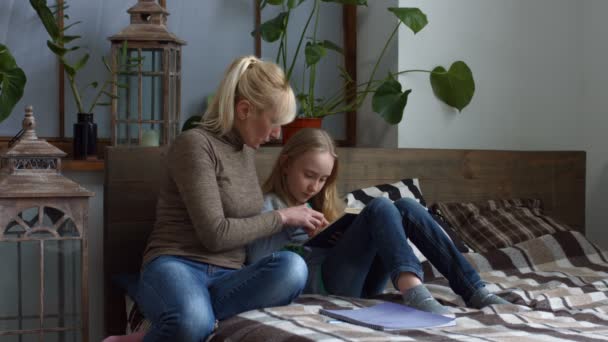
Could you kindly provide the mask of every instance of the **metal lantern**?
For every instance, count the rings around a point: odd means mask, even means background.
[[[181,102],[181,47],[186,43],[167,30],[166,23],[169,12],[154,0],[139,0],[137,4],[128,10],[131,24],[119,33],[109,38],[112,43],[112,68],[115,82],[113,92],[111,129],[113,145],[133,145],[156,146],[169,144],[179,132]],[[122,53],[126,48],[126,54]]]
[[[43,140],[37,138],[32,107],[28,105],[23,123],[23,133],[19,140],[0,154],[0,258],[3,262],[0,284],[0,341],[88,341],[88,294],[87,239],[86,226],[88,214],[88,198],[94,194],[61,175],[61,158],[67,154]]]

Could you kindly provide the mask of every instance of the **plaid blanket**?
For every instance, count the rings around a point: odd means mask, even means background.
[[[222,322],[209,341],[373,341],[410,341],[414,340],[439,341],[587,341],[608,340],[608,253],[599,249],[578,232],[566,231],[543,236],[506,248],[481,254],[474,253],[466,254],[466,258],[478,269],[490,290],[518,305],[496,305],[479,310],[465,308],[461,299],[450,290],[446,281],[428,263],[424,264],[426,276],[425,283],[437,298],[450,308],[456,317],[456,326],[391,332],[382,332],[345,323],[335,323],[327,317],[318,314],[319,308],[353,308],[373,305],[382,300],[400,302],[400,295],[392,290],[375,299],[356,299],[332,296],[303,295],[292,305],[246,312]]]

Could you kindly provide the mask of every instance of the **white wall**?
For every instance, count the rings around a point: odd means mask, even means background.
[[[603,246],[608,246],[608,235],[604,233],[608,219],[608,212],[605,205],[608,194],[608,148],[606,131],[608,127],[608,110],[606,104],[606,99],[608,92],[608,72],[606,65],[608,58],[608,25],[605,19],[605,15],[608,11],[608,3],[604,0],[585,0],[583,15],[583,35],[584,49],[583,57],[580,62],[585,81],[582,93],[581,109],[584,114],[584,125],[582,131],[582,138],[584,142],[584,148],[587,152],[587,227],[592,238]]]
[[[429,25],[415,36],[403,26],[400,32],[397,61],[399,70],[418,68],[430,69],[439,64],[447,68],[455,60],[465,60],[473,71],[477,89],[472,102],[461,114],[440,103],[432,93],[427,74],[408,74],[399,78],[402,84],[413,90],[404,114],[404,121],[397,127],[398,137],[395,147],[539,150],[587,150],[587,208],[586,217],[588,237],[607,248],[608,238],[603,232],[608,216],[604,203],[608,192],[608,156],[604,132],[608,125],[608,118],[605,100],[608,89],[608,73],[605,66],[608,59],[608,26],[603,17],[608,11],[608,2],[600,0],[508,0],[463,0],[453,1],[431,0],[399,0],[399,7],[419,7],[428,15]],[[377,36],[359,31],[358,50],[377,46]],[[371,130],[372,134],[357,137],[362,141],[378,141],[383,137]],[[388,13],[375,21],[385,22],[393,18]],[[371,7],[384,7],[382,3],[369,2]],[[358,30],[371,28],[361,22]],[[366,111],[366,118],[376,116]]]
[[[416,36],[410,33],[401,35],[399,49],[399,69],[424,68],[430,70],[437,65],[448,67],[453,61],[464,60],[473,70],[477,91],[470,105],[461,114],[436,100],[429,85],[428,74],[407,74],[400,81],[414,88],[406,113],[406,119],[399,127],[399,147],[497,148],[503,149],[582,149],[580,96],[583,76],[581,65],[582,38],[580,1],[566,0],[513,0],[507,1],[495,0],[423,1],[401,0],[401,7],[412,6],[420,7],[429,17],[429,25]]]

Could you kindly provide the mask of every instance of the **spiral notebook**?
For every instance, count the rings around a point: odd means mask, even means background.
[[[455,322],[454,318],[440,315],[419,310],[403,305],[387,302],[364,308],[354,309],[346,309],[334,310],[320,309],[319,313],[342,321],[361,326],[367,327],[372,329],[385,331],[415,329],[439,327],[454,326]]]

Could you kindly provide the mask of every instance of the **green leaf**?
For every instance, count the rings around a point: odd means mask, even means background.
[[[118,99],[118,96],[115,95],[107,91],[102,91],[103,94],[113,99]]]
[[[333,50],[341,54],[343,54],[343,48],[334,43],[328,40],[323,40],[325,41],[320,42],[320,45],[327,49]]]
[[[367,0],[321,0],[324,2],[330,2],[349,5],[354,5],[367,6]]]
[[[57,41],[60,33],[58,25],[50,9],[47,7],[46,0],[30,0],[30,4],[35,11],[42,22],[47,32],[53,41]]]
[[[90,84],[93,88],[97,88],[98,86],[98,82],[96,81],[91,82]]]
[[[98,102],[97,101],[96,106],[110,106],[111,104],[111,102]]]
[[[128,84],[122,83],[116,83],[116,86],[123,89],[127,89],[129,88]]]
[[[412,30],[416,34],[425,27],[428,23],[427,16],[420,9],[416,8],[398,8],[392,7],[387,9],[394,13],[401,22]]]
[[[453,63],[447,73],[444,67],[439,66],[434,69],[430,76],[430,80],[433,91],[438,98],[445,103],[461,111],[470,103],[475,92],[475,84],[472,73],[470,69],[465,62],[458,61]]]
[[[187,119],[186,121],[182,127],[182,132],[190,129],[195,128],[202,118],[202,116],[198,115],[194,115]]]
[[[283,4],[284,0],[267,0],[266,2],[271,5],[279,6]]]
[[[82,23],[82,21],[79,21],[75,22],[67,26],[65,26],[62,30],[62,32],[64,32],[68,30],[70,28],[80,23]]]
[[[77,71],[83,68],[86,64],[90,56],[87,52],[81,59],[76,62],[74,66],[74,70]]]
[[[325,56],[327,51],[322,45],[308,42],[305,48],[305,57],[307,66],[311,66],[317,64],[320,60],[321,58]]]
[[[400,83],[392,77],[390,77],[379,86],[372,97],[372,110],[382,116],[387,123],[394,124],[401,122],[404,110],[407,104],[408,96],[411,92],[411,89],[403,91]]]
[[[286,29],[286,24],[287,12],[281,12],[276,17],[265,22],[261,24],[259,28],[253,31],[252,34],[254,36],[259,32],[263,40],[267,42],[273,42],[279,39]]]
[[[66,72],[69,76],[73,78],[75,76],[76,72],[75,68],[68,63],[63,57],[60,57],[60,61],[63,65]]]
[[[47,40],[47,45],[52,52],[59,56],[64,56],[68,49],[65,48],[57,44],[56,44],[50,40]]]
[[[107,70],[107,71],[111,73],[112,72],[111,68],[108,63],[105,57],[106,56],[102,56],[101,58],[104,65]]]
[[[61,39],[60,39],[62,43],[67,44],[73,41],[73,40],[81,38],[82,37],[77,35],[75,36],[68,35],[61,37]]]
[[[6,119],[11,113],[15,106],[22,97],[27,79],[25,73],[17,65],[14,58],[6,47],[0,43],[0,122]]]

